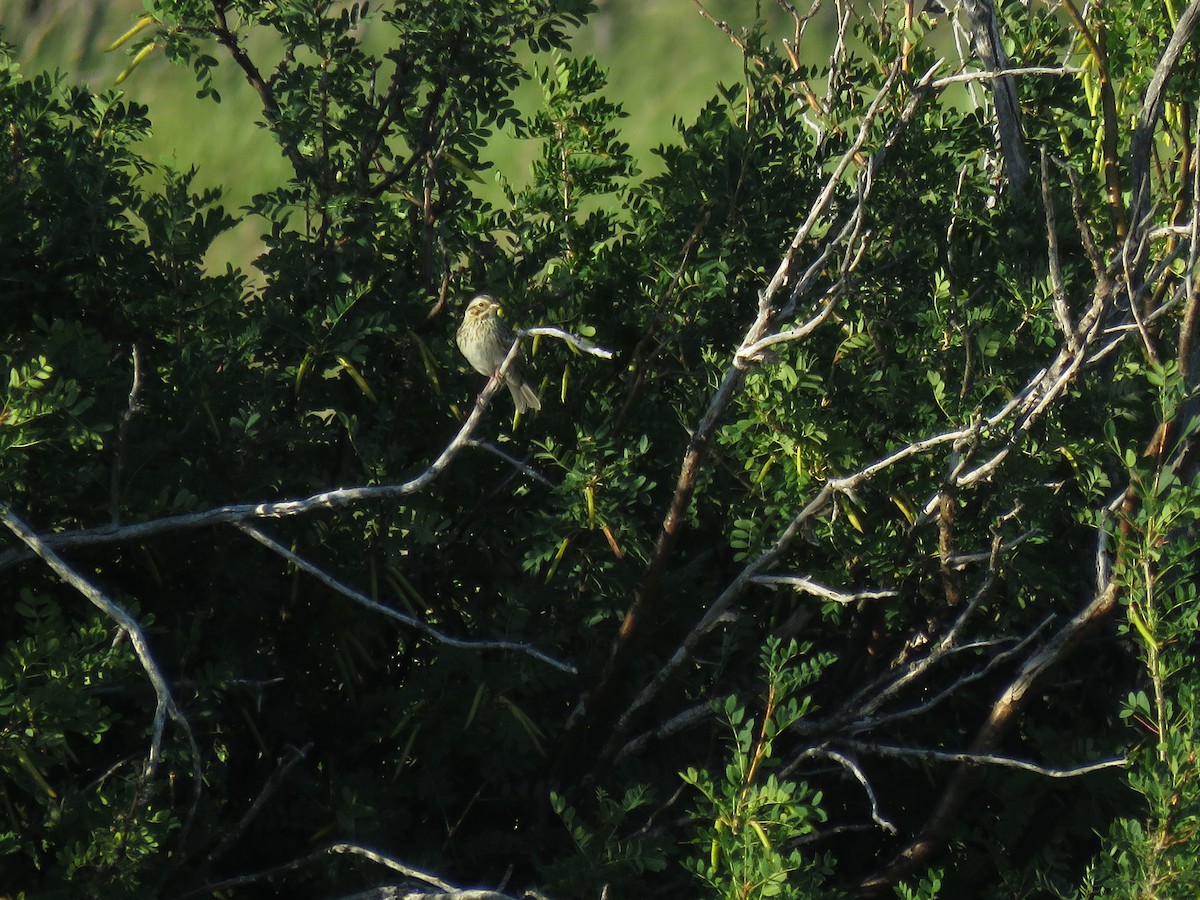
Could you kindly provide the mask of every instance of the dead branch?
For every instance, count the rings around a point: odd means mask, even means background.
[[[1068,768],[1052,768],[1014,757],[982,753],[952,752],[926,748],[906,747],[888,744],[853,740],[839,740],[839,742],[860,752],[892,757],[925,761],[963,763],[973,767],[990,766],[1016,769],[1055,779],[1074,778],[1100,771],[1128,766],[1124,756]]]
[[[246,811],[235,827],[224,836],[221,841],[204,859],[204,865],[210,865],[228,852],[265,807],[268,801],[285,781],[288,775],[299,763],[305,759],[313,747],[313,743],[309,742],[303,748],[289,747],[287,754],[278,761],[275,769],[265,783],[258,796]]]
[[[1077,67],[1065,66],[1038,66],[1006,68],[994,70],[963,72],[948,76],[941,77],[930,82],[930,87],[936,90],[955,84],[975,82],[989,82],[995,80],[1027,75],[1040,75],[1061,76],[1076,75],[1083,71]]]
[[[1118,602],[1119,588],[1112,575],[1108,559],[1107,519],[1125,502],[1126,492],[1122,491],[1107,507],[1098,526],[1096,558],[1097,584],[1094,597],[1034,653],[1023,661],[1013,679],[994,702],[987,718],[976,734],[967,752],[976,756],[987,755],[1016,720],[1037,679],[1076,646],[1085,634],[1110,615]],[[860,886],[861,892],[873,896],[889,893],[893,886],[926,863],[939,848],[969,795],[975,773],[975,766],[959,765],[918,835],[879,872],[865,879]]]
[[[7,505],[0,503],[0,520],[66,584],[81,594],[118,625],[127,636],[156,696],[150,748],[143,768],[142,783],[147,783],[154,778],[161,758],[161,751],[167,717],[174,721],[185,738],[195,767],[193,782],[197,801],[202,780],[200,752],[189,723],[178,706],[163,674],[152,654],[146,636],[137,620],[96,586],[73,569],[38,535],[13,513]]]
[[[470,438],[465,444],[469,447],[482,450],[493,455],[506,462],[516,470],[533,480],[546,487],[554,487],[554,483],[528,464],[516,458],[490,443]]]
[[[873,184],[875,173],[914,114],[937,66],[928,71],[900,114],[888,136],[857,177],[856,204],[839,229],[823,243],[805,272],[797,279],[793,273],[800,250],[808,242],[818,222],[826,215],[848,169],[857,159],[901,71],[896,65],[864,114],[857,135],[836,164],[786,250],[776,272],[760,294],[756,317],[746,332],[717,391],[692,433],[652,556],[633,596],[606,663],[591,694],[585,696],[568,721],[558,772],[577,765],[576,755],[582,751],[583,736],[613,701],[635,639],[640,633],[685,523],[687,511],[712,438],[740,390],[750,369],[762,360],[761,350],[773,339],[793,340],[811,335],[832,311],[831,299],[802,325],[785,332],[778,331],[780,320],[791,314],[801,297],[807,295],[829,258],[840,248],[845,252],[838,281],[822,294],[829,299],[842,294],[847,273],[860,259],[863,215]],[[716,601],[684,646],[619,718],[598,758],[601,767],[607,766],[624,742],[634,716],[657,691],[671,671],[690,655],[690,645],[711,627],[758,569],[743,578],[725,601]],[[782,304],[776,299],[785,286],[791,288]]]
[[[369,847],[347,842],[335,842],[292,861],[252,874],[222,880],[177,896],[173,900],[189,900],[194,897],[208,896],[221,892],[270,879],[286,873],[296,871],[331,857],[344,855],[362,858],[399,873],[406,877],[438,888],[442,897],[463,892],[432,874],[412,867]]]
[[[866,600],[892,599],[900,595],[897,590],[862,590],[850,592],[840,591],[818,583],[807,577],[798,575],[760,575],[750,579],[753,583],[774,588],[774,587],[785,586],[793,588],[796,592],[810,594],[840,604],[853,604]]]
[[[441,476],[463,449],[472,445],[472,435],[480,424],[492,396],[501,382],[491,378],[478,396],[474,408],[454,437],[426,469],[413,478],[397,484],[351,487],[325,491],[300,499],[226,505],[196,513],[180,514],[128,525],[110,525],[46,535],[41,539],[47,547],[56,549],[143,540],[166,533],[222,525],[232,525],[260,519],[285,518],[346,507],[373,500],[393,500],[423,491]],[[563,340],[579,350],[601,358],[610,358],[612,353],[558,328],[533,328],[520,332],[500,370],[502,376],[518,357],[522,340],[527,335],[537,334]],[[27,549],[14,548],[0,553],[0,572],[34,555]]]
[[[1006,171],[1014,192],[1021,193],[1028,182],[1029,158],[1026,150],[1015,80],[1012,74],[998,74],[987,83],[992,93],[998,136]],[[968,19],[971,38],[976,55],[989,72],[1002,73],[1009,69],[1009,62],[1003,47],[998,21],[992,0],[960,0]]]
[[[571,674],[578,674],[574,666],[554,659],[541,651],[527,644],[505,641],[458,639],[442,633],[416,618],[383,605],[325,572],[247,522],[238,522],[235,526],[253,539],[282,557],[295,566],[311,575],[334,591],[366,608],[400,622],[440,643],[456,648],[474,650],[500,650],[524,653],[561,671]]]
[[[129,424],[135,414],[141,410],[139,401],[142,385],[141,356],[138,348],[135,343],[131,348],[132,378],[126,408],[119,417],[110,484],[110,523],[118,526],[120,518],[120,496],[123,462]]]
[[[1044,145],[1041,150],[1041,188],[1047,233],[1047,252],[1053,292],[1052,308],[1059,328],[1067,342],[1067,347],[1070,352],[1077,352],[1078,337],[1071,319],[1062,276],[1061,265],[1053,200],[1051,195],[1046,150]]]
[[[879,810],[878,801],[874,791],[868,779],[856,762],[842,753],[832,749],[825,748],[820,750],[818,755],[825,757],[839,764],[859,782],[867,796],[871,807],[871,818],[873,822],[889,834],[897,834],[897,828],[891,821],[883,817]]]
[[[1135,127],[1131,149],[1130,170],[1131,198],[1129,220],[1139,224],[1148,218],[1150,208],[1150,192],[1151,148],[1155,130],[1162,115],[1167,84],[1200,19],[1200,0],[1193,0],[1180,16],[1172,36],[1162,54],[1145,94]],[[1126,240],[1126,248],[1131,249],[1140,243],[1140,239],[1131,233]],[[1132,257],[1140,264],[1145,259],[1135,252]]]
[[[677,714],[650,731],[646,732],[631,740],[616,755],[614,762],[620,764],[641,752],[650,744],[686,730],[712,718],[714,711],[713,702],[706,701],[694,705]]]

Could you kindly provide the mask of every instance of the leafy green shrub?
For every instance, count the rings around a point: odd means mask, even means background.
[[[568,35],[593,10],[587,2],[154,2],[126,37],[132,80],[155,52],[190,67],[200,96],[219,101],[214,68],[236,68],[289,174],[231,213],[186,170],[155,167],[138,155],[151,110],[0,66],[0,295],[7,390],[0,414],[0,514],[13,538],[0,552],[6,647],[0,661],[0,843],[7,890],[34,896],[346,895],[385,883],[535,887],[553,896],[990,896],[1100,889],[1146,896],[1194,887],[1194,756],[1195,408],[1195,2],[1183,11],[1115,2],[1073,18],[1019,5],[1003,9],[1004,51],[1025,67],[1016,84],[1028,172],[996,144],[992,101],[1009,83],[965,58],[961,74],[942,58],[947,27],[896,9],[838,13],[832,54],[804,43],[807,11],[778,3],[794,29],[785,44],[758,26],[723,25],[745,66],[660,153],[660,171],[642,180],[596,62],[569,56]],[[493,293],[522,338],[544,411],[517,418],[458,356],[453,337],[466,298]],[[540,147],[528,185],[502,172],[503,206],[481,200],[482,148],[502,128]],[[205,265],[214,238],[246,219],[264,234],[253,275]],[[526,115],[513,93],[532,78],[541,104]],[[977,2],[961,13],[982,46]]]

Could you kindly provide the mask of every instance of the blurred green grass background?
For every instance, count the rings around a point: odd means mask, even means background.
[[[167,62],[161,53],[154,53],[117,89],[114,82],[130,60],[124,49],[107,54],[104,48],[130,28],[145,11],[141,0],[0,0],[0,36],[10,45],[26,77],[42,71],[60,71],[69,82],[81,83],[96,91],[116,89],[148,108],[154,132],[140,149],[145,158],[184,170],[197,166],[196,188],[221,187],[226,207],[237,210],[257,192],[282,183],[288,168],[271,136],[262,127],[258,98],[218,47],[207,50],[221,62],[213,80],[223,102],[197,99],[190,69]],[[742,80],[742,55],[716,26],[702,17],[692,0],[602,0],[599,10],[575,36],[573,53],[594,55],[610,74],[608,96],[622,104],[629,115],[621,130],[644,176],[660,170],[652,148],[676,139],[675,119],[689,121],[715,93],[717,83],[731,84]],[[539,148],[510,134],[497,134],[484,155],[512,184],[523,185]],[[208,261],[222,269],[226,261],[246,269],[259,252],[261,224],[248,218],[216,243]],[[708,0],[705,7],[737,28],[753,23],[759,15],[782,35],[791,32],[776,4],[741,0]],[[493,203],[504,202],[493,171],[487,171],[479,191]],[[530,84],[516,98],[523,111],[532,112],[538,104],[538,89]],[[258,35],[249,44],[250,51],[274,60],[269,35]],[[387,41],[387,30],[379,21],[368,22],[365,41]],[[548,57],[527,56],[526,65],[548,65]]]

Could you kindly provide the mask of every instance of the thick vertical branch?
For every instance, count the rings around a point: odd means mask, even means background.
[[[1097,581],[1094,597],[1037,652],[1024,661],[1005,690],[997,697],[971,743],[970,753],[983,754],[995,747],[1017,722],[1037,680],[1060,661],[1093,629],[1111,616],[1118,605],[1121,591],[1109,568],[1105,521],[1098,528]],[[1145,97],[1134,135],[1130,169],[1133,192],[1125,250],[1126,259],[1125,274],[1130,303],[1135,304],[1149,247],[1150,150],[1162,111],[1165,87],[1200,16],[1200,0],[1194,0],[1180,17],[1176,30],[1163,53]],[[952,776],[918,835],[878,873],[864,880],[860,887],[861,896],[890,896],[896,883],[914,873],[942,849],[972,790],[976,768],[963,764]],[[1137,510],[1138,500],[1132,484],[1107,508],[1110,515],[1119,508],[1122,521],[1117,538],[1123,541],[1128,533],[1128,522]],[[1090,339],[1087,314],[1075,329],[1084,347]],[[1097,295],[1109,293],[1106,275],[1097,272]],[[1189,312],[1194,316],[1194,310],[1185,310],[1185,327]],[[1093,304],[1094,308],[1106,308],[1108,304]],[[1116,214],[1110,200],[1110,213]]]
[[[817,313],[792,333],[776,334],[777,324],[794,310],[798,298],[812,289],[821,271],[839,247],[851,249],[846,258],[854,257],[853,247],[859,239],[865,203],[873,183],[874,172],[914,113],[932,77],[933,69],[921,80],[885,141],[858,178],[858,205],[845,219],[845,226],[827,239],[811,264],[799,275],[794,270],[800,250],[832,203],[838,186],[866,142],[900,72],[895,66],[863,117],[856,138],[840,158],[791,241],[776,272],[760,294],[756,317],[744,336],[717,390],[692,434],[682,460],[679,474],[650,561],[635,589],[607,661],[590,694],[584,696],[568,722],[556,769],[558,781],[574,781],[580,770],[590,766],[585,757],[594,756],[599,745],[601,766],[615,754],[623,734],[610,734],[597,741],[597,735],[591,734],[616,700],[635,641],[646,622],[683,531],[695,488],[714,436],[751,370],[762,361],[762,352],[774,339],[790,340],[812,333],[832,312],[837,290]],[[621,729],[627,730],[633,718],[629,709],[621,718]]]
[[[958,576],[952,565],[952,560],[956,554],[955,543],[955,501],[952,489],[948,487],[940,498],[938,520],[939,542],[939,566],[944,595],[949,606],[957,606],[962,602],[963,594]]]
[[[1166,86],[1200,19],[1200,0],[1193,0],[1181,15],[1175,30],[1162,55],[1146,92],[1133,135],[1130,164],[1130,186],[1131,190],[1130,219],[1135,226],[1142,226],[1150,210],[1151,182],[1151,149],[1155,132],[1164,107]],[[1131,237],[1127,244],[1131,248],[1145,247],[1145,243]],[[1137,255],[1139,263],[1146,250],[1142,249]]]
[[[1028,183],[1029,160],[1025,145],[1019,102],[1014,76],[1006,75],[989,81],[996,116],[998,137],[1007,175],[1014,192],[1020,194]],[[1008,69],[1009,61],[1003,47],[998,20],[992,0],[963,0],[963,7],[967,14],[975,53],[988,71],[995,72]]]

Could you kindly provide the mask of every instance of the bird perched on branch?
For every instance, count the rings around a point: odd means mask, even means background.
[[[514,334],[500,318],[500,306],[490,295],[480,294],[468,304],[463,320],[457,331],[457,344],[464,357],[476,371],[491,378],[500,377],[499,370],[515,340]],[[503,375],[519,414],[530,409],[541,410],[539,396],[523,378],[519,354]]]

